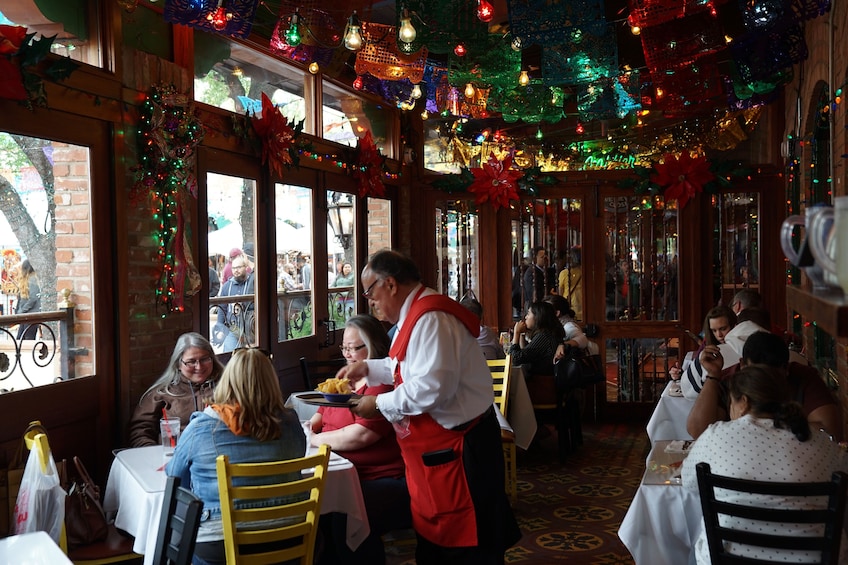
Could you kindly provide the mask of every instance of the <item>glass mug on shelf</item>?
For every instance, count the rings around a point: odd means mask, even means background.
[[[832,208],[825,205],[816,205],[808,208],[805,215],[792,215],[785,219],[781,227],[780,241],[783,252],[791,264],[804,270],[812,285],[814,291],[823,291],[828,290],[833,286],[825,280],[823,266],[815,258],[812,249],[814,242],[822,237],[821,231],[826,228],[820,222],[815,229],[813,226],[818,218],[828,217],[832,218]],[[797,251],[793,243],[794,230],[799,227],[804,227],[804,234],[799,242]]]
[[[810,250],[816,263],[821,267],[825,284],[841,289],[844,293],[848,294],[848,195],[834,198],[834,207],[825,208],[811,220],[808,229],[808,239],[810,243]]]

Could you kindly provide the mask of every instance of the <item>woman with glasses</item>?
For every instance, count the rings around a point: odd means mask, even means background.
[[[346,515],[334,515],[327,519],[322,516],[321,525],[323,531],[334,540],[326,549],[320,563],[380,565],[386,562],[381,536],[389,531],[411,527],[409,496],[405,479],[405,469],[393,426],[383,417],[365,418],[356,415],[347,408],[320,407],[308,424],[312,433],[309,441],[315,446],[326,444],[353,463],[359,475],[371,531],[370,536],[352,553],[345,543]],[[383,358],[388,355],[390,340],[381,322],[369,315],[357,315],[347,320],[340,348],[348,364],[361,360]],[[389,385],[368,386],[364,377],[349,384],[355,393],[373,395],[390,391],[394,388]]]
[[[209,341],[200,334],[192,332],[183,334],[178,340],[167,367],[160,377],[141,397],[130,422],[130,443],[132,447],[159,445],[159,421],[163,418],[179,418],[182,430],[187,425],[193,412],[201,411],[211,403],[213,390],[223,372],[223,366],[217,358]]]
[[[266,353],[257,348],[235,350],[214,391],[212,404],[201,412],[193,414],[190,422],[180,437],[172,458],[165,468],[166,475],[179,477],[181,485],[191,485],[191,489],[204,503],[192,564],[197,565],[222,565],[226,564],[220,497],[217,480],[216,460],[219,455],[227,455],[231,463],[255,463],[286,460],[302,457],[306,451],[305,437],[296,414],[285,407],[276,372]],[[300,479],[300,472],[279,477],[281,482]],[[283,541],[278,545],[270,543],[269,550],[286,547]],[[262,500],[253,500],[251,505],[262,506]],[[272,522],[263,525],[269,527],[284,525]]]

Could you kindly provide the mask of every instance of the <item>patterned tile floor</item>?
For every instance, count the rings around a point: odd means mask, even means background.
[[[557,458],[555,433],[540,434],[528,452],[518,455],[518,502],[514,510],[523,534],[519,543],[507,552],[506,564],[550,564],[562,562],[585,565],[633,565],[633,560],[617,536],[617,531],[641,479],[649,445],[643,426],[619,424],[586,424],[584,428],[584,444],[561,465]],[[387,547],[388,565],[414,565],[414,542]]]

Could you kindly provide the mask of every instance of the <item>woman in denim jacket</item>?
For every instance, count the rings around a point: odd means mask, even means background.
[[[201,412],[195,413],[180,437],[172,459],[166,466],[166,474],[180,478],[182,485],[190,485],[192,491],[203,500],[203,509],[193,563],[197,565],[225,564],[223,535],[216,467],[216,458],[223,453],[234,463],[277,461],[302,457],[306,450],[305,435],[295,412],[284,408],[281,391],[273,365],[263,352],[257,349],[236,350],[214,391],[213,404]],[[285,480],[299,479],[298,475]]]

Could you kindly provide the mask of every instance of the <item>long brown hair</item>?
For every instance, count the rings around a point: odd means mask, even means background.
[[[752,364],[746,366],[732,375],[729,382],[729,392],[732,399],[739,401],[743,395],[747,398],[751,413],[758,417],[769,418],[773,419],[775,428],[790,430],[800,442],[807,441],[811,435],[809,424],[799,403],[792,401],[787,380],[783,373],[766,365]]]
[[[26,299],[30,298],[29,285],[29,279],[35,275],[35,272],[29,260],[26,259],[22,261],[20,268],[20,273],[18,279],[18,291],[20,298]]]
[[[733,310],[728,307],[723,305],[712,307],[705,316],[703,327],[704,343],[706,345],[720,345],[710,328],[710,320],[723,317],[726,318],[731,329],[737,324],[737,317]]]
[[[259,441],[266,441],[280,437],[281,413],[285,410],[278,379],[272,363],[265,353],[258,349],[237,349],[226,366],[219,382],[215,389],[213,398],[215,403],[241,406],[237,419],[240,428]]]

